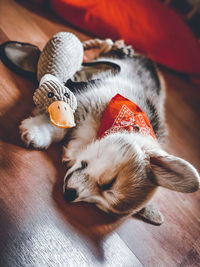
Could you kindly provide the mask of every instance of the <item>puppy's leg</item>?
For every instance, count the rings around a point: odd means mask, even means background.
[[[22,141],[28,146],[31,145],[35,148],[45,148],[49,147],[51,143],[61,141],[64,137],[67,131],[67,129],[60,128],[56,127],[51,123],[50,124],[49,118],[47,114],[40,114],[34,117],[30,117],[22,121],[19,127]]]
[[[77,155],[81,149],[82,150],[86,145],[88,145],[81,141],[84,141],[82,140],[74,139],[76,140],[72,140],[65,146],[63,146],[63,149],[62,162],[67,163],[68,168],[69,167],[72,167],[76,160]]]
[[[78,127],[74,129],[71,134],[70,137],[71,140],[64,146],[63,147],[63,152],[62,161],[67,163],[70,168],[75,162],[76,158],[80,151],[84,148],[91,142],[96,138],[97,131],[98,127],[94,127],[95,124],[94,124],[92,120],[88,118],[85,122],[77,126]]]
[[[136,214],[136,215],[134,216],[139,217],[152,224],[156,225],[160,225],[164,222],[164,218],[161,212],[151,203],[149,203],[149,204],[137,213]]]

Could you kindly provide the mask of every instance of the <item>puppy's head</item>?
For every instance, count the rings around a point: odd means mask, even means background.
[[[144,207],[153,195],[158,185],[177,191],[184,192],[193,192],[199,189],[199,176],[195,168],[187,162],[174,156],[170,155],[163,151],[155,141],[148,137],[144,137],[137,134],[112,134],[94,142],[89,145],[79,153],[73,166],[68,171],[64,180],[64,197],[67,202],[76,202],[83,201],[93,203],[99,208],[108,213],[113,213],[122,215],[135,213]]]

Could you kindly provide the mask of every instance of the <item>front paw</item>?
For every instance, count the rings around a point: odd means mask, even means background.
[[[62,160],[62,164],[63,163],[69,168],[73,166],[75,162],[75,160],[73,150],[72,150],[65,146],[63,146]]]
[[[41,149],[45,148],[46,149],[51,143],[51,139],[49,131],[42,125],[35,125],[34,120],[35,118],[30,117],[22,121],[19,127],[20,132],[22,141],[24,142],[27,147],[29,146],[33,146],[34,148]]]

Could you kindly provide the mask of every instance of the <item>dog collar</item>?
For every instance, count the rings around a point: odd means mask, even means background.
[[[152,127],[144,111],[140,109],[140,107],[128,99],[119,94],[117,94],[112,98],[104,112],[102,118],[99,130],[97,136],[99,139],[111,133],[122,132],[120,131],[136,132],[140,133],[144,136],[150,136],[156,140],[156,137]]]

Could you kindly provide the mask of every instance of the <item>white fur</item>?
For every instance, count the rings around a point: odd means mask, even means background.
[[[54,126],[49,120],[48,116],[45,114],[40,114],[34,117],[30,117],[22,121],[20,128],[21,138],[27,146],[31,145],[36,148],[48,148],[49,146],[52,142],[56,142],[62,140],[66,134],[66,129],[62,129]]]

